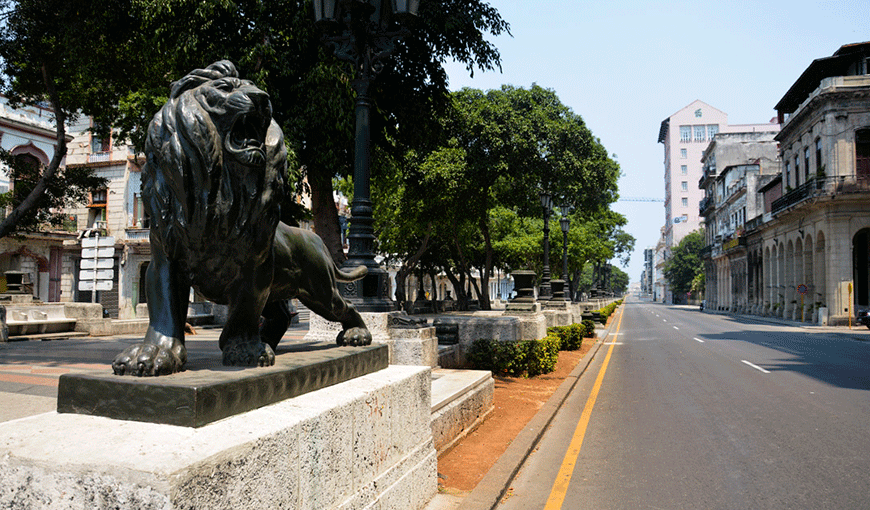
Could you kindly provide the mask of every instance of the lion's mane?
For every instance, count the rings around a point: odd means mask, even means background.
[[[142,189],[144,206],[151,219],[151,249],[162,249],[172,260],[185,260],[191,283],[198,287],[214,287],[212,292],[201,290],[209,299],[219,300],[220,285],[213,282],[229,276],[242,264],[259,264],[270,254],[280,213],[286,163],[286,151],[281,130],[271,118],[271,107],[267,95],[248,81],[240,80],[233,63],[222,60],[204,69],[195,70],[172,85],[170,98],[149,124],[145,149],[147,159],[143,171]]]

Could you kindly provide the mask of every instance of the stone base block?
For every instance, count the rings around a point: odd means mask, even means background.
[[[511,316],[519,319],[519,338],[516,340],[537,340],[546,337],[547,321],[545,314],[541,312],[531,313],[513,313],[509,310],[505,312],[505,316]]]
[[[439,369],[432,372],[432,427],[433,439],[436,450],[441,453],[447,450],[482,423],[493,409],[494,383],[491,372],[471,370],[449,370]]]
[[[431,433],[431,375],[427,367],[393,366],[381,371],[198,428],[114,420],[102,417],[49,413],[3,423],[0,433],[0,478],[4,481],[0,499],[1,508],[103,509],[116,508],[169,509],[262,509],[285,508],[326,509],[421,509],[437,492],[437,461]]]
[[[543,311],[547,328],[554,327],[571,325],[573,322],[573,314],[567,309],[546,309]]]
[[[390,364],[436,367],[438,362],[438,345],[434,327],[414,328],[406,329],[389,327],[390,314],[396,312],[361,312],[360,314],[372,335],[373,344],[386,344],[389,348]],[[309,331],[303,339],[307,342],[334,342],[338,334],[342,329],[340,323],[329,321],[312,313],[309,324]]]
[[[458,324],[459,343],[462,351],[468,351],[475,340],[486,339],[500,341],[515,341],[520,339],[520,318],[512,316],[502,316],[500,312],[494,312],[498,315],[490,313],[475,313],[473,317],[461,316],[447,316],[439,317],[435,320],[441,324]]]

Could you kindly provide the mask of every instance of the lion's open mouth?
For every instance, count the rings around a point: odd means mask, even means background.
[[[258,165],[265,163],[265,140],[268,124],[263,124],[261,116],[254,113],[244,115],[240,115],[235,121],[232,128],[224,140],[225,149],[236,159],[243,164]]]

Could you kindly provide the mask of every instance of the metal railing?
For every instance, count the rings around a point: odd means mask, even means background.
[[[815,177],[774,201],[771,206],[771,212],[776,214],[788,208],[812,198],[819,196],[870,192],[870,176],[853,176]]]

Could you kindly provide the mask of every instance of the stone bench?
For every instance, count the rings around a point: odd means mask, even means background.
[[[66,317],[63,304],[51,304],[47,305],[11,306],[6,306],[6,324],[9,337],[37,334],[55,333],[73,331],[77,322],[75,318]]]

